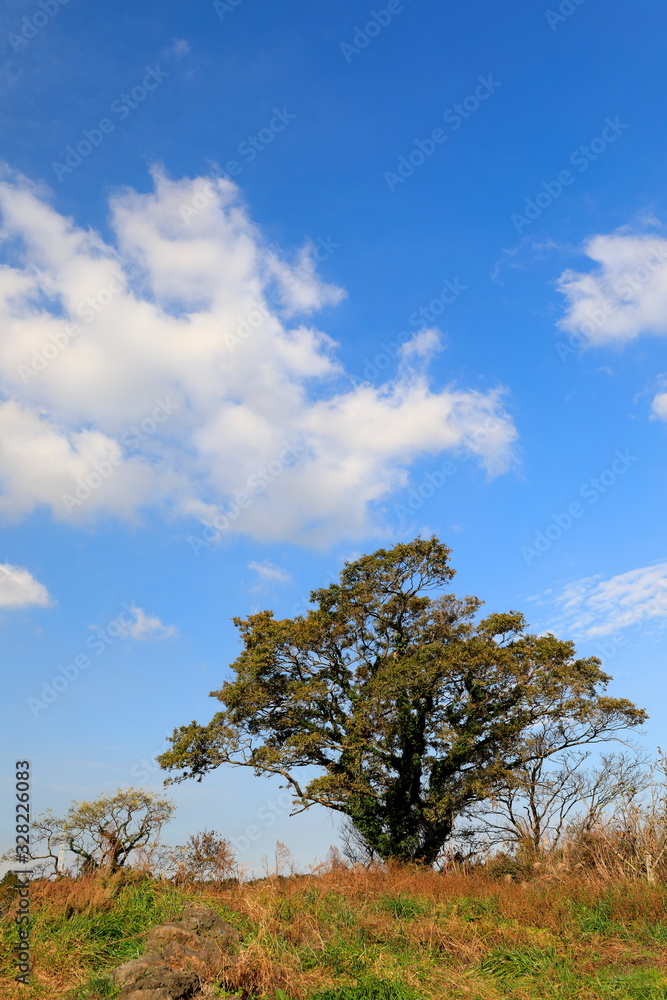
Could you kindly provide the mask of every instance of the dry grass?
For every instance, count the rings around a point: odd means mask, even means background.
[[[220,984],[207,986],[207,996],[275,997],[278,987],[292,1000],[442,1000],[465,997],[475,1000],[566,1000],[663,1000],[667,995],[667,885],[635,880],[621,883],[543,872],[523,883],[494,878],[484,872],[439,874],[414,868],[385,866],[370,870],[337,866],[306,877],[276,877],[246,885],[199,885],[186,889],[145,878],[89,879],[35,882],[32,887],[34,984],[26,988],[12,984],[12,913],[4,917],[3,998],[82,1000],[115,996],[106,976],[113,966],[141,953],[143,935],[157,923],[175,916],[189,900],[204,901],[241,930],[245,943]]]

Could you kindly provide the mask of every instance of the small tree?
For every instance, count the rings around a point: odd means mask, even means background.
[[[174,806],[169,799],[141,789],[128,788],[118,790],[114,795],[104,796],[90,802],[73,802],[64,818],[55,816],[49,811],[35,819],[33,826],[33,859],[56,874],[63,874],[61,859],[65,850],[76,856],[80,873],[88,873],[101,868],[111,873],[125,866],[133,853],[157,843],[162,827],[173,816]]]
[[[171,851],[173,878],[178,882],[214,880],[219,881],[232,877],[236,864],[236,860],[230,842],[224,839],[214,830],[205,830],[190,836],[186,844]]]
[[[504,787],[497,790],[491,800],[479,807],[478,828],[489,846],[499,845],[519,851],[535,861],[543,853],[558,848],[575,827],[583,834],[595,829],[607,810],[641,794],[648,786],[650,777],[645,768],[645,756],[635,753],[603,753],[597,766],[589,769],[584,766],[591,756],[590,751],[579,750],[563,753],[553,760],[539,758],[516,770]]]
[[[448,548],[435,538],[397,545],[345,565],[338,583],[310,594],[315,607],[304,616],[278,621],[269,610],[236,621],[245,647],[231,668],[236,677],[211,694],[225,705],[206,727],[193,722],[174,731],[171,749],[157,759],[164,769],[182,772],[173,780],[198,779],[222,763],[253,768],[256,774],[279,775],[293,791],[298,812],[317,803],[346,814],[377,856],[433,864],[452,834],[456,818],[473,803],[489,798],[513,773],[543,755],[552,756],[573,747],[600,742],[644,721],[646,714],[627,700],[605,696],[609,678],[596,657],[577,658],[573,643],[548,635],[530,635],[520,613],[492,614],[477,622],[481,600],[440,593],[452,577]],[[320,773],[303,785],[299,768],[316,767]],[[546,744],[536,737],[546,726],[551,736]]]

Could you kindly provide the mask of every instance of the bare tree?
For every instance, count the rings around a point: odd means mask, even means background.
[[[662,751],[658,750],[658,757],[644,772],[642,784],[635,788],[630,784],[621,790],[614,801],[614,808],[604,813],[600,810],[590,823],[582,823],[579,819],[572,823],[566,834],[566,846],[570,865],[595,870],[597,874],[611,878],[644,878],[650,882],[667,877],[667,761]]]
[[[236,859],[230,842],[215,831],[206,829],[190,836],[186,844],[171,851],[170,856],[173,868],[173,878],[178,882],[197,881],[220,881],[232,877],[236,868]]]
[[[343,856],[352,863],[368,867],[381,862],[381,858],[350,820],[346,820],[341,827],[340,834]]]
[[[591,757],[590,751],[578,750],[560,754],[550,763],[546,757],[539,757],[513,774],[510,782],[506,782],[476,815],[480,830],[490,846],[520,847],[534,857],[559,846],[565,836],[570,836],[575,826],[583,833],[594,829],[609,806],[625,798],[634,798],[648,787],[645,756],[634,752],[614,752],[600,755],[600,762],[594,769],[587,769],[583,766]]]

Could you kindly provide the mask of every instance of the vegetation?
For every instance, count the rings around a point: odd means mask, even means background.
[[[6,985],[1,995],[8,1000],[99,1000],[116,996],[108,977],[113,967],[140,954],[147,929],[178,914],[185,904],[196,900],[211,906],[243,934],[243,946],[219,984],[208,984],[204,996],[304,1000],[563,1000],[663,1000],[667,993],[667,885],[643,880],[607,881],[582,868],[575,877],[556,868],[522,881],[484,871],[438,873],[422,866],[387,865],[366,869],[343,865],[334,858],[327,869],[307,876],[271,877],[252,883],[202,883],[185,888],[125,870],[103,880],[98,874],[75,879],[39,880],[32,885],[34,975],[30,987],[12,985],[12,948],[16,934],[10,909],[3,918],[0,976]]]
[[[162,827],[173,815],[174,807],[170,800],[141,789],[127,788],[89,802],[74,802],[64,817],[56,817],[49,810],[33,821],[31,829],[31,856],[37,864],[32,867],[46,874],[60,874],[66,851],[77,859],[79,870],[85,873],[99,868],[110,871],[115,871],[125,866],[134,854],[148,851],[157,844]]]
[[[435,538],[397,545],[344,565],[339,584],[312,592],[313,609],[304,616],[277,621],[270,610],[236,621],[245,647],[231,668],[236,677],[213,694],[225,706],[206,727],[193,722],[174,731],[171,749],[158,759],[164,769],[182,772],[174,779],[199,778],[222,763],[253,768],[256,774],[280,774],[294,794],[296,812],[320,804],[346,815],[371,857],[433,864],[440,857],[464,811],[513,787],[514,774],[526,779],[532,769],[570,750],[608,740],[643,722],[647,715],[627,700],[604,694],[609,678],[596,657],[577,658],[572,642],[527,633],[524,618],[514,611],[477,620],[481,600],[442,592],[453,576],[447,547]],[[298,768],[316,766],[321,774],[302,786]]]
[[[275,870],[250,882],[221,833],[205,829],[176,849],[160,846],[160,832],[174,811],[170,800],[136,788],[72,805],[64,818],[45,813],[33,823],[32,840],[38,875],[30,884],[31,984],[13,984],[19,933],[15,919],[26,890],[12,873],[0,882],[0,971],[8,984],[3,998],[102,1000],[117,996],[109,975],[118,964],[139,956],[149,929],[178,915],[189,902],[205,902],[237,928],[243,939],[218,982],[205,983],[203,996],[264,1000],[663,1000],[667,995],[667,765],[662,754],[651,764],[626,738],[647,716],[630,701],[605,694],[609,680],[596,657],[578,658],[571,642],[530,634],[520,613],[479,615],[480,601],[443,592],[453,575],[446,545],[418,539],[346,564],[339,583],[312,593],[313,610],[292,620],[277,621],[269,610],[236,621],[244,643],[230,681],[214,694],[225,706],[206,727],[195,722],[176,730],[160,764],[179,780],[201,776],[225,763],[284,778],[298,811],[318,803],[345,815],[345,858],[333,848],[328,861],[307,875],[297,874],[286,847],[278,841]],[[316,766],[318,775],[302,785],[299,768]],[[592,753],[602,744],[597,767]]]

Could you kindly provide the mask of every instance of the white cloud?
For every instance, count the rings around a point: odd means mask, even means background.
[[[662,420],[667,421],[667,392],[661,392],[655,396],[652,402],[652,413],[655,418]]]
[[[604,580],[599,576],[580,579],[567,585],[553,600],[558,610],[558,617],[552,629],[560,634],[578,635],[590,638],[615,632],[650,620],[659,623],[662,628],[667,624],[667,561],[648,566],[637,568]]]
[[[561,277],[558,284],[567,301],[567,312],[560,325],[563,329],[578,334],[588,345],[622,344],[646,333],[657,335],[667,335],[667,240],[651,235],[630,235],[621,233],[598,235],[587,241],[583,250],[594,265],[591,271],[584,273],[568,270]]]
[[[381,386],[348,388],[334,342],[302,317],[340,300],[343,291],[322,281],[313,267],[314,247],[307,244],[292,263],[281,258],[249,218],[235,185],[223,178],[171,180],[156,170],[152,192],[121,191],[110,200],[111,243],[52,209],[47,191],[8,171],[0,179],[0,234],[4,263],[0,268],[0,440],[0,518],[17,520],[38,508],[50,509],[55,519],[76,523],[112,516],[130,520],[149,505],[161,508],[166,515],[210,521],[239,504],[232,529],[262,541],[288,539],[317,546],[378,531],[374,506],[407,481],[409,465],[418,457],[448,450],[475,455],[492,474],[506,470],[517,433],[502,404],[501,390],[432,389],[423,367],[438,342],[432,330],[417,333],[394,378]],[[64,503],[77,490],[78,503]],[[419,365],[404,363],[411,354]]]
[[[7,608],[16,608],[34,605],[43,606],[49,606],[52,602],[47,590],[42,584],[37,581],[27,569],[6,563],[0,565],[0,607]]]
[[[260,563],[253,561],[248,564],[248,568],[257,573],[261,580],[265,582],[276,582],[285,583],[291,580],[290,574],[268,561]]]
[[[411,361],[417,358],[428,361],[438,352],[442,350],[442,346],[440,332],[434,328],[427,328],[414,335],[411,339],[402,345],[400,352],[402,359],[407,362]]]
[[[175,626],[166,626],[156,617],[148,616],[140,607],[132,606],[131,611],[135,618],[134,622],[127,622],[122,618],[118,618],[121,636],[138,640],[145,640],[151,638],[163,639],[178,636],[178,631]]]

